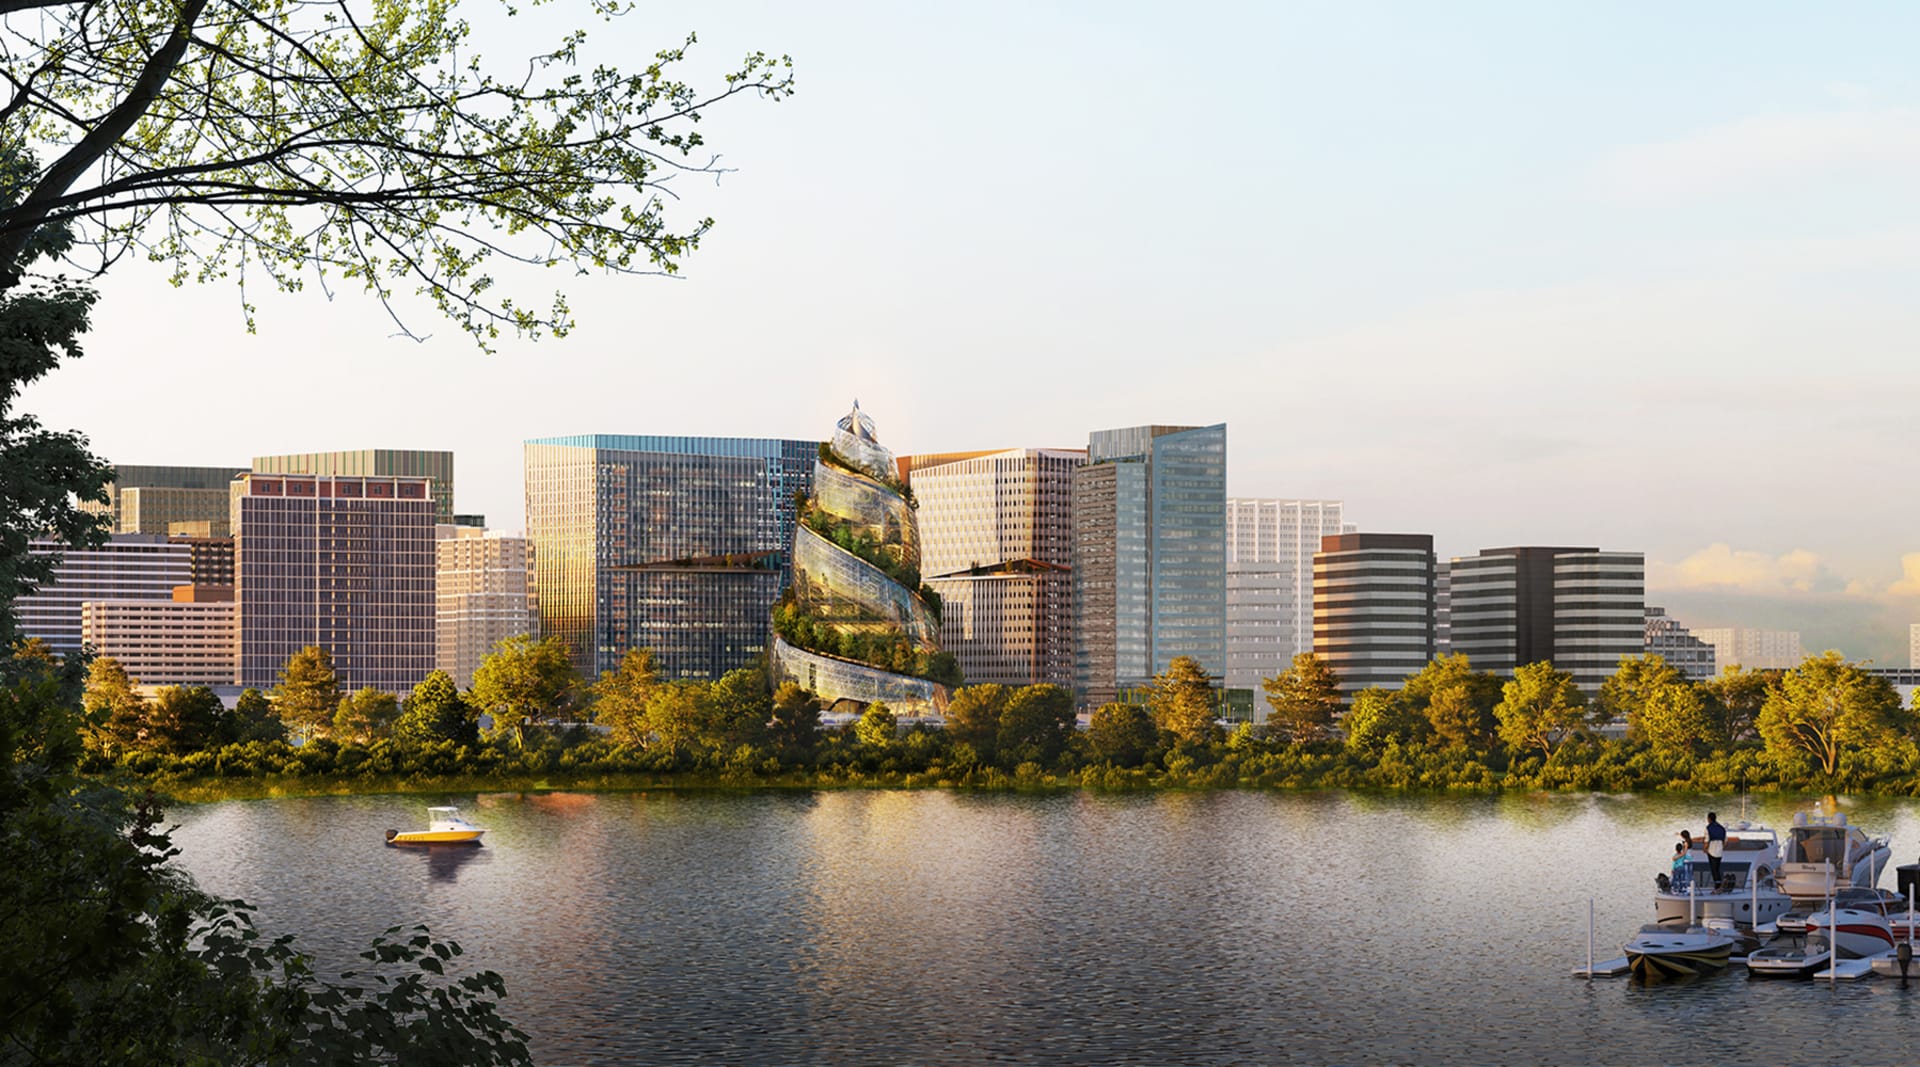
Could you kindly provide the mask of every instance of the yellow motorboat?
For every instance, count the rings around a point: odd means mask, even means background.
[[[453,807],[429,807],[430,825],[426,831],[401,831],[390,829],[386,832],[386,842],[390,845],[478,844],[485,830],[474,826],[459,815],[458,809]]]

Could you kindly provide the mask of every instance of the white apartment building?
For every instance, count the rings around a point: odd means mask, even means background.
[[[82,605],[88,601],[122,601],[172,602],[174,588],[192,583],[191,552],[187,544],[170,543],[164,534],[116,534],[106,544],[91,548],[67,548],[52,540],[37,539],[30,544],[30,552],[37,557],[58,552],[62,557],[52,578],[29,595],[15,599],[14,609],[22,637],[43,639],[57,654],[67,655],[82,648]]]
[[[942,600],[940,647],[955,654],[967,683],[1046,684],[1073,685],[1072,636],[1072,471],[1086,460],[1084,450],[1029,448],[907,456],[900,460],[918,503],[922,579]]]
[[[1910,669],[1920,669],[1920,623],[1910,624]]]
[[[1237,498],[1227,498],[1226,542],[1227,552],[1226,687],[1259,690],[1263,681],[1289,669],[1294,655],[1314,649],[1313,560],[1324,536],[1354,532],[1355,526],[1345,523],[1343,505],[1340,501]]]
[[[1749,669],[1789,669],[1799,666],[1804,659],[1800,633],[1796,631],[1778,631],[1739,627],[1696,629],[1693,636],[1715,647],[1717,664],[1723,669],[1734,664]]]
[[[220,589],[209,599],[200,599],[194,586],[176,588],[173,600],[100,600],[83,602],[81,612],[82,641],[98,655],[114,658],[141,686],[228,686],[235,683],[239,662],[239,638],[236,609],[230,589]]]
[[[471,685],[473,672],[500,641],[510,637],[539,633],[539,618],[532,544],[526,537],[504,535],[473,527],[444,524],[436,525],[435,563],[435,662],[438,669],[446,671],[462,689]]]

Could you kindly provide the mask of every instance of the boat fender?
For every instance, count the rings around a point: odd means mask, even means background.
[[[385,840],[389,842],[393,841],[398,832],[396,829],[388,829],[385,833]]]
[[[1913,950],[1911,941],[1899,943],[1896,948],[1896,957],[1901,975],[1903,987],[1906,983],[1913,955]]]

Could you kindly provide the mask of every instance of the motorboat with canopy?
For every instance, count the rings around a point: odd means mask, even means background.
[[[1858,827],[1850,825],[1844,812],[1824,816],[1796,813],[1780,856],[1779,887],[1802,909],[1820,904],[1839,890],[1850,887],[1873,889],[1890,862],[1891,850],[1887,837],[1872,837]]]
[[[1678,884],[1664,872],[1656,876],[1655,919],[1661,924],[1687,926],[1724,920],[1745,928],[1772,923],[1792,907],[1792,899],[1775,884],[1781,861],[1779,838],[1773,829],[1741,821],[1729,829],[1723,852],[1721,878],[1718,884],[1712,883],[1704,833],[1694,836],[1685,864],[1691,885]]]

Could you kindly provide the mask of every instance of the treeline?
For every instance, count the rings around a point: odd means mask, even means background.
[[[648,651],[636,650],[591,685],[578,680],[558,639],[503,642],[464,693],[438,671],[400,700],[374,690],[343,693],[323,650],[296,655],[271,693],[250,692],[228,713],[207,693],[165,691],[144,702],[112,661],[94,660],[87,685],[86,767],[170,779],[341,777],[370,780],[537,778],[561,784],[621,781],[809,785],[860,784],[1016,786],[1643,790],[1807,789],[1920,795],[1920,713],[1901,704],[1891,684],[1830,652],[1787,671],[1729,671],[1707,682],[1690,682],[1658,656],[1627,657],[1591,701],[1551,663],[1526,664],[1507,679],[1473,668],[1464,654],[1438,658],[1395,690],[1367,689],[1343,702],[1336,675],[1310,653],[1265,685],[1268,721],[1229,727],[1218,720],[1219,690],[1196,662],[1177,658],[1136,703],[1105,704],[1080,729],[1071,694],[1059,687],[976,685],[956,690],[943,726],[901,725],[883,704],[841,729],[823,729],[818,698],[792,684],[771,690],[762,669],[739,669],[713,681],[664,681]]]

